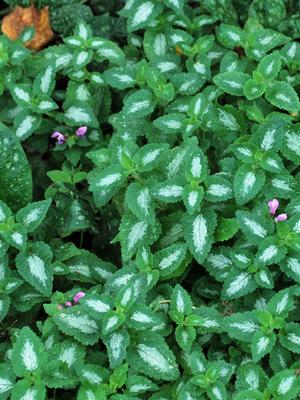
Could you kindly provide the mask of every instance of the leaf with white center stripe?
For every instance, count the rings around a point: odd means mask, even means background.
[[[158,57],[162,57],[166,55],[169,49],[169,45],[167,42],[167,38],[165,33],[160,31],[158,31],[146,30],[145,34],[144,35],[144,39],[143,44],[146,55],[149,60],[154,60]],[[177,65],[175,63],[175,69],[177,69]],[[164,67],[168,70],[168,66]]]
[[[292,86],[286,82],[281,82],[277,81],[272,84],[267,90],[265,94],[266,99],[274,106],[280,109],[293,113],[293,112],[298,113],[300,112],[300,105],[299,98],[296,92]]]
[[[83,43],[83,39],[81,37],[77,36],[70,36],[62,39],[68,46],[75,48],[81,47]]]
[[[155,255],[155,262],[162,278],[167,278],[175,273],[179,270],[180,271],[186,256],[187,248],[185,244],[179,243],[175,243],[170,246],[166,247],[159,251]]]
[[[71,106],[65,107],[64,120],[65,118],[66,123],[74,127],[78,127],[80,125],[85,125],[93,128],[97,128],[99,124],[98,123],[97,119],[94,114],[92,109],[84,102],[78,101],[74,101]]]
[[[101,294],[91,293],[93,294],[88,294],[81,299],[80,302],[84,309],[86,309],[88,314],[90,314],[93,318],[98,319],[102,319],[104,314],[111,310],[113,307],[114,303],[112,299],[108,296]]]
[[[186,162],[185,171],[186,178],[192,183],[195,182],[199,183],[205,180],[207,176],[207,169],[208,169],[207,165],[208,163],[207,158],[201,149],[199,148],[200,149],[196,149],[190,154],[189,154]]]
[[[149,188],[138,183],[132,183],[128,186],[125,197],[126,201],[126,204],[132,212],[137,218],[144,219],[150,222],[155,220],[155,215],[153,201],[150,192]]]
[[[271,152],[271,151],[264,154],[260,164],[263,169],[272,173],[278,174],[282,174],[286,173],[286,170],[282,160],[280,156],[275,153],[276,152]]]
[[[270,54],[266,55],[259,63],[257,68],[257,72],[259,72],[266,79],[267,79],[271,80],[276,78],[280,70],[281,66],[281,56],[279,52],[275,51]]]
[[[18,271],[23,278],[31,285],[41,293],[47,296],[50,296],[52,292],[53,276],[52,265],[51,267],[52,254],[51,250],[49,246],[42,242],[34,242],[29,250],[19,253],[16,258],[16,264]]]
[[[237,46],[241,46],[246,38],[246,33],[240,28],[236,26],[232,25],[224,24],[223,23],[218,27],[217,31],[217,35],[218,39],[222,45],[223,44],[226,47],[232,49]]]
[[[74,33],[75,33],[75,36],[77,36],[84,42],[85,42],[92,37],[92,31],[89,25],[82,19],[83,20],[78,21],[78,22],[76,25]]]
[[[264,396],[263,393],[257,390],[251,389],[247,389],[249,390],[243,390],[236,394],[233,398],[233,400],[246,400],[244,399],[251,400],[264,400]]]
[[[300,163],[300,131],[298,126],[297,125],[293,127],[289,127],[285,130],[284,137],[284,144],[281,150],[285,157],[292,161],[296,163]]]
[[[279,372],[270,379],[268,385],[268,390],[271,394],[274,399],[283,400],[288,400],[297,399],[300,392],[300,387],[298,378],[294,369],[287,369]]]
[[[229,336],[236,339],[240,340],[244,342],[251,343],[253,336],[259,329],[259,325],[253,313],[249,312],[244,312],[242,313],[235,313],[230,316],[225,318],[225,328]]]
[[[166,203],[174,203],[182,200],[183,191],[183,187],[180,182],[175,181],[171,180],[173,181],[166,181],[158,184],[152,189],[152,193],[153,195],[156,199]]]
[[[274,346],[276,339],[276,334],[272,332],[271,334],[267,335],[262,332],[259,331],[253,335],[253,339],[252,341],[251,348],[252,358],[254,362],[257,362],[267,354],[271,352],[271,351]]]
[[[150,391],[156,391],[158,390],[158,386],[154,383],[148,379],[142,376],[134,375],[129,375],[127,380],[126,382],[126,386],[130,393],[134,395],[136,395]]]
[[[107,40],[98,39],[98,41],[95,37],[91,43],[91,47],[97,49],[96,52],[96,58],[101,62],[104,60],[108,60],[113,64],[119,65],[123,65],[125,62],[125,56],[123,50],[115,43],[111,41]]]
[[[235,71],[231,72],[224,72],[215,76],[212,81],[221,89],[226,93],[228,93],[235,96],[243,96],[243,87],[246,81],[250,79],[250,75],[244,73],[242,72]]]
[[[299,354],[300,354],[300,324],[296,323],[286,323],[279,337],[281,343],[285,348],[294,353]]]
[[[197,93],[201,88],[203,85],[203,78],[198,73],[194,72],[189,72],[183,73],[177,73],[172,76],[171,81],[175,87],[175,88],[180,95],[193,95]]]
[[[20,250],[25,250],[27,242],[27,234],[25,229],[23,225],[21,224],[14,224],[10,231],[6,231],[2,233],[3,238],[5,239],[8,244]]]
[[[118,164],[113,164],[108,167],[104,169],[100,167],[93,170],[88,174],[89,189],[93,194],[96,206],[99,208],[106,204],[118,191],[126,179],[121,168]]]
[[[134,75],[134,71],[132,68],[126,67],[118,67],[114,68],[106,69],[103,74],[104,81],[110,86],[117,89],[122,90],[126,89],[127,88],[134,87],[136,82],[135,79]]]
[[[150,91],[146,89],[140,89],[127,97],[124,102],[123,111],[124,115],[128,118],[137,118],[144,117],[152,113],[155,107],[155,103],[154,102],[153,97]]]
[[[137,337],[137,341],[135,345],[131,347],[128,356],[129,366],[135,371],[141,372],[150,377],[155,379],[159,379],[167,381],[175,381],[179,376],[179,372],[175,357],[163,338],[159,334],[143,332]]]
[[[54,64],[51,63],[37,75],[33,83],[33,91],[36,96],[41,97],[46,97],[50,96],[54,89],[55,85],[55,68]]]
[[[154,1],[150,0],[138,0],[134,5],[134,6],[130,11],[128,20],[127,25],[129,32],[132,32],[138,30],[147,26],[162,12],[163,5],[159,3],[155,3]]]
[[[287,313],[294,309],[294,303],[293,294],[287,289],[278,292],[272,297],[268,305],[268,309],[272,314],[274,316],[283,316],[283,317],[287,315]]]
[[[127,323],[130,327],[135,329],[138,330],[148,330],[161,323],[160,319],[157,316],[150,308],[144,305],[136,305],[131,313],[130,317],[127,321]]]
[[[213,212],[209,211],[197,215],[192,217],[187,217],[185,223],[184,232],[186,241],[188,245],[190,251],[193,255],[197,262],[201,264],[205,259],[211,248],[213,241],[213,235],[216,225],[216,216]]]
[[[8,312],[10,304],[10,297],[5,295],[0,295],[0,321],[2,321],[6,316]],[[1,395],[0,398],[1,400]]]
[[[258,251],[256,255],[256,259],[258,263],[266,266],[269,265],[280,262],[284,257],[287,251],[285,247],[279,244],[278,241],[277,236],[272,236],[263,240],[263,241],[259,247]]]
[[[189,353],[194,342],[196,338],[196,332],[195,328],[188,326],[177,326],[175,330],[175,335],[176,341],[179,346],[184,352]]]
[[[77,395],[76,400],[92,400],[105,399],[105,389],[103,389],[102,385],[88,384],[87,385],[86,383],[81,385],[78,391]]]
[[[10,217],[11,217],[12,213],[10,209],[7,204],[0,200],[0,223],[5,221],[6,220]]]
[[[91,50],[84,50],[80,49],[75,52],[73,56],[73,65],[75,70],[79,70],[86,66],[86,65],[90,63],[93,57],[93,51]]]
[[[11,370],[11,367],[7,364],[0,364],[0,400],[5,400],[9,398],[12,389],[15,383],[15,377]]]
[[[205,261],[204,266],[211,275],[218,281],[223,282],[233,266],[232,260],[228,257],[228,249],[224,247],[219,247],[221,248],[216,248],[210,252]]]
[[[265,373],[262,368],[254,363],[250,362],[246,362],[246,363],[240,366],[237,371],[237,375],[236,388],[240,391],[244,389],[251,389],[258,390],[262,389],[267,381],[267,377]]]
[[[231,151],[234,153],[236,157],[244,163],[251,164],[253,164],[255,160],[255,154],[257,150],[258,150],[256,146],[250,143],[246,140],[244,140],[244,138],[239,139],[241,140],[236,140],[234,144],[230,146]]]
[[[158,224],[151,224],[144,220],[139,220],[126,213],[122,220],[118,236],[116,237],[114,241],[118,240],[121,244],[122,252],[122,256],[125,261],[130,259],[142,245],[150,245],[157,239],[159,232],[159,228]]]
[[[288,252],[290,253],[279,263],[279,265],[281,269],[288,277],[293,279],[298,283],[300,283],[300,257],[298,253],[299,252],[291,252],[293,253]]]
[[[257,285],[253,276],[253,275],[246,271],[237,270],[229,273],[226,277],[226,280],[223,287],[222,294],[222,298],[227,300],[236,299],[246,295],[247,294],[252,292],[256,289]]]
[[[75,368],[76,371],[82,383],[83,382],[92,385],[97,386],[107,380],[109,373],[106,369],[100,366],[94,364],[80,363],[76,363]]]
[[[103,338],[103,341],[107,349],[109,360],[110,367],[113,369],[122,363],[122,362],[126,357],[127,351],[127,347],[130,342],[129,336],[127,331],[123,329],[116,331],[109,335]]]
[[[60,331],[67,335],[71,336],[84,345],[91,345],[95,344],[98,340],[100,336],[100,329],[99,322],[86,313],[84,309],[80,306],[75,306],[77,307],[72,307],[59,311],[52,317],[54,322]]]
[[[260,270],[259,271],[255,273],[255,279],[258,286],[263,288],[272,289],[274,288],[274,282],[273,277],[269,269],[267,268],[260,268]]]
[[[190,105],[188,112],[188,114],[191,118],[195,117],[199,119],[201,119],[207,107],[207,99],[206,97],[202,92],[194,97]]]
[[[249,79],[249,80],[245,82],[243,88],[243,92],[245,96],[248,100],[253,100],[257,98],[262,96],[265,93],[267,85],[263,82],[258,82],[253,79]]]
[[[164,144],[152,143],[151,144],[147,144],[139,149],[134,156],[134,159],[138,166],[138,170],[142,172],[154,170],[152,169],[159,167],[164,159],[168,154],[168,145]]]
[[[181,287],[181,286],[177,284],[173,290],[171,298],[170,309],[170,315],[173,320],[177,323],[179,324],[183,322],[184,316],[190,314],[192,310],[192,302],[190,297],[186,290]]]
[[[29,327],[24,327],[20,332],[17,338],[17,340],[13,347],[12,354],[12,366],[15,373],[18,377],[23,377],[36,372],[41,371],[45,363],[45,351],[41,342],[39,338],[35,334]]]
[[[233,198],[233,194],[232,183],[230,182],[226,179],[222,177],[217,175],[212,175],[214,176],[209,176],[205,183],[206,186],[205,197],[208,201],[214,202],[225,201],[230,199]]]
[[[186,324],[201,328],[201,332],[206,333],[214,333],[221,332],[223,328],[222,320],[223,322],[223,316],[213,307],[208,307],[200,305],[202,306],[193,309],[193,314],[190,314],[186,319]]]
[[[153,125],[158,129],[166,133],[168,133],[172,134],[180,132],[182,128],[185,117],[183,114],[179,113],[170,113],[162,116],[158,118],[153,121]]]
[[[194,189],[192,185],[187,185],[184,187],[183,194],[183,201],[188,213],[191,215],[199,211],[199,208],[204,196],[204,191],[202,187],[195,188]]]
[[[183,0],[164,0],[165,5],[173,9],[177,14],[181,14],[183,13],[183,9],[185,1]]]
[[[51,198],[46,200],[31,203],[26,206],[18,211],[16,215],[16,220],[24,226],[27,232],[33,232],[41,223],[44,219],[46,215],[51,203]]]
[[[42,121],[40,116],[31,114],[26,111],[19,113],[14,119],[14,132],[16,136],[19,140],[24,140],[28,138],[34,132],[38,129]]]
[[[108,311],[108,312],[104,314],[102,321],[102,334],[104,335],[108,335],[117,330],[125,322],[126,316],[118,313],[114,311]]]
[[[237,219],[240,224],[240,228],[246,237],[248,241],[258,245],[270,234],[273,233],[274,228],[273,223],[262,216],[253,212],[243,211],[237,211],[236,214]]]
[[[11,92],[12,95],[16,103],[22,107],[23,106],[28,107],[31,102],[31,91],[29,86],[27,85],[16,84],[16,85],[12,87]]]
[[[217,381],[218,382],[216,382],[208,387],[207,392],[208,395],[211,400],[224,400],[228,399],[228,396],[225,384]]]
[[[34,386],[33,383],[26,376],[26,379],[20,380],[14,385],[12,392],[12,397],[10,397],[14,400],[45,400],[46,398],[46,389],[43,383],[35,382]]]
[[[273,178],[270,183],[266,188],[266,192],[269,193],[269,198],[271,198],[275,197],[279,192],[281,198],[292,198],[295,194],[295,187],[296,183],[294,177],[290,175],[285,175],[281,175]]]
[[[241,205],[246,203],[253,199],[261,190],[265,182],[265,175],[263,171],[259,170],[255,170],[249,165],[242,165],[237,171],[234,177],[234,191],[236,200],[238,205]]]

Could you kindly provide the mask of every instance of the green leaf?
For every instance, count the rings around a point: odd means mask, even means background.
[[[168,133],[172,134],[180,132],[182,128],[183,121],[185,118],[184,114],[178,113],[170,113],[162,116],[158,118],[153,121],[153,125],[158,129],[166,133]]]
[[[258,68],[257,66],[257,71],[266,79],[272,80],[276,78],[280,70],[281,66],[281,56],[279,52],[275,51],[270,54],[266,55],[259,63]]]
[[[175,330],[175,337],[177,342],[180,347],[184,352],[189,353],[194,342],[196,338],[196,332],[195,328],[191,327],[179,326],[177,326]]]
[[[149,188],[138,183],[131,183],[128,187],[125,195],[126,203],[129,208],[136,217],[140,219],[144,219],[150,222],[155,220],[155,216],[154,207]]]
[[[64,118],[66,123],[72,126],[77,127],[80,125],[85,125],[93,128],[97,128],[99,124],[91,108],[84,102],[77,101],[72,103],[73,104],[65,108]]]
[[[161,319],[158,318],[156,313],[155,313],[148,307],[144,305],[134,305],[133,310],[127,323],[130,328],[134,328],[136,330],[144,330],[142,331],[148,330],[152,328],[161,324]]]
[[[172,319],[174,316],[177,323],[176,319],[180,319],[184,317],[186,315],[190,314],[192,310],[192,302],[190,297],[187,291],[177,284],[173,290],[171,298],[170,309]]]
[[[255,390],[262,389],[267,381],[267,378],[263,370],[260,366],[255,364],[251,362],[247,362],[240,366],[237,371],[237,375],[236,388],[240,391],[244,389],[251,389]]]
[[[130,11],[129,17],[127,23],[128,28],[129,32],[132,32],[138,30],[147,26],[159,15],[162,10],[162,5],[158,4],[151,0],[139,0],[134,3],[134,6]]]
[[[89,189],[93,194],[94,199],[97,207],[101,207],[107,203],[118,191],[122,185],[125,181],[125,177],[121,168],[118,164],[113,164],[108,167],[104,169],[100,168],[97,168],[91,171],[88,176]]]
[[[261,264],[266,266],[271,264],[280,262],[284,257],[287,251],[285,247],[280,245],[277,241],[277,237],[276,236],[272,236],[263,240],[263,241],[259,247],[256,257],[257,261]]]
[[[208,162],[206,157],[202,151],[201,149],[195,149],[188,157],[186,162],[185,173],[187,179],[191,182],[195,182],[199,183],[205,180],[207,176],[207,168],[208,170],[207,164]]]
[[[12,213],[9,207],[4,202],[0,200],[0,222],[3,222],[7,220],[11,217]]]
[[[269,335],[267,335],[259,331],[259,332],[255,333],[253,337],[253,340],[251,346],[252,358],[254,362],[258,361],[271,351],[274,346],[276,340],[276,336],[273,332]]]
[[[251,400],[264,400],[264,395],[260,392],[258,390],[254,390],[248,389],[250,390],[243,390],[233,397],[233,400],[246,400],[244,399]]]
[[[59,330],[65,334],[71,336],[84,345],[91,345],[95,344],[98,340],[100,336],[100,329],[98,321],[93,318],[83,311],[85,310],[79,306],[72,307],[60,311],[52,317]]]
[[[300,110],[300,104],[298,96],[296,92],[291,85],[285,82],[274,82],[270,88],[268,88],[265,95],[267,100],[274,106],[280,109],[285,110],[292,113],[298,113]]]
[[[42,242],[36,242],[32,244],[31,249],[20,253],[18,255],[16,258],[16,265],[19,272],[24,279],[41,293],[47,296],[50,296],[52,292],[53,274],[51,265],[52,253],[49,246]]]
[[[184,0],[164,0],[164,3],[169,7],[173,9],[177,14],[181,14],[183,13],[183,9],[185,2]]]
[[[294,323],[286,323],[279,337],[281,344],[290,351],[294,353],[300,354],[300,324]]]
[[[153,196],[157,199],[163,202],[168,203],[174,203],[182,200],[183,190],[183,186],[173,181],[166,181],[156,185],[152,191]]]
[[[11,369],[10,365],[6,364],[0,364],[0,400],[5,400],[9,398],[12,389],[15,383],[15,377],[11,370]]]
[[[259,170],[253,170],[250,165],[242,165],[237,171],[234,177],[234,191],[236,200],[238,205],[245,204],[251,200],[258,194],[265,182],[265,176],[263,172]]]
[[[188,185],[184,187],[183,194],[183,201],[188,213],[192,215],[198,211],[199,211],[199,207],[203,199],[204,193],[204,191],[202,187],[197,187],[199,188],[194,189],[192,185]]]
[[[91,50],[86,50],[78,49],[74,54],[73,63],[75,70],[79,70],[86,66],[86,65],[90,63],[93,57],[93,51]]]
[[[46,97],[50,96],[55,86],[55,67],[53,64],[49,64],[46,68],[39,73],[36,77],[33,84],[33,91],[36,96],[41,97]]]
[[[289,127],[285,130],[284,137],[284,144],[281,150],[285,157],[292,161],[296,163],[300,163],[300,152],[299,148],[300,144],[300,134],[299,127],[297,130],[297,126],[293,127]]]
[[[287,130],[286,124],[281,120],[276,118],[266,121],[260,125],[258,127],[254,132],[252,136],[254,142],[259,146],[262,151],[271,151],[269,150],[275,151],[282,150],[282,146],[283,138],[284,134]]]
[[[288,277],[293,279],[298,283],[300,283],[300,258],[297,252],[293,253],[290,253],[281,261],[279,265],[281,269]]]
[[[242,230],[246,237],[249,241],[259,245],[269,234],[273,232],[273,226],[272,222],[266,219],[262,216],[254,213],[253,211],[252,213],[245,211],[236,211],[236,217],[240,225],[240,229]]]
[[[281,400],[291,400],[297,398],[300,390],[299,380],[293,369],[285,370],[278,373],[271,378],[268,384],[268,388],[270,392],[276,399]]]
[[[159,379],[167,381],[175,381],[179,376],[179,372],[175,357],[163,338],[159,334],[144,332],[137,338],[136,344],[130,350],[128,356],[130,366],[133,370],[141,372],[150,377],[155,379]]]
[[[125,315],[123,315],[119,314],[114,311],[108,311],[104,316],[102,322],[102,335],[106,335],[110,334],[118,329],[124,323],[126,318]],[[123,288],[128,291],[127,292],[132,289]]]
[[[138,395],[138,394],[150,391],[156,391],[158,390],[158,386],[154,383],[148,379],[142,376],[134,375],[129,375],[126,384],[126,386],[130,393],[134,395]]]
[[[1,125],[0,128],[0,151],[1,155],[0,162],[0,199],[8,204],[7,205],[15,211],[29,203],[32,197],[32,181],[31,170],[25,154],[20,144],[16,141],[15,141],[13,132]]]
[[[223,44],[226,47],[232,49],[237,46],[241,46],[242,45],[246,35],[244,31],[238,27],[233,25],[230,25],[222,23],[217,30],[217,35],[218,39],[222,45]]]
[[[225,318],[225,327],[227,332],[230,337],[240,340],[244,342],[251,343],[254,335],[259,330],[259,326],[257,321],[252,312],[244,312],[242,313],[236,313],[230,316]]]
[[[149,90],[145,89],[140,89],[127,97],[124,102],[123,113],[128,118],[137,118],[144,117],[152,113],[155,107],[155,103],[154,103],[152,94]]]
[[[139,149],[134,155],[134,159],[138,166],[138,171],[143,172],[150,171],[159,166],[162,162],[167,154],[168,145],[164,144],[153,143],[147,144]]]
[[[12,366],[15,373],[19,377],[24,377],[28,375],[37,372],[41,372],[45,366],[46,362],[46,354],[42,344],[40,340],[32,330],[28,327],[21,328],[21,330],[13,347],[12,354]]]
[[[92,31],[89,25],[82,19],[78,21],[75,28],[74,34],[80,38],[83,42],[85,42],[92,37]]]
[[[243,87],[250,77],[249,75],[241,72],[234,71],[232,72],[225,72],[217,75],[213,78],[213,82],[221,89],[226,93],[228,93],[235,96],[243,96]]]
[[[94,294],[88,294],[81,299],[80,302],[84,309],[86,309],[89,315],[90,314],[93,318],[98,319],[102,319],[104,314],[111,310],[113,307],[113,300],[107,296],[106,295],[93,293]]]
[[[155,253],[155,259],[157,267],[160,272],[161,277],[167,277],[171,274],[177,271],[180,267],[185,259],[187,249],[185,244],[179,243],[175,243]]]
[[[26,247],[27,238],[26,229],[20,224],[14,224],[12,228],[8,231],[2,233],[3,238],[5,239],[8,244],[20,250],[24,250]]]
[[[26,111],[22,111],[24,112],[21,112],[15,117],[14,122],[14,132],[16,136],[19,140],[24,140],[28,138],[34,132],[38,129],[42,121],[40,116],[31,114]]]
[[[12,400],[33,399],[45,400],[46,398],[46,389],[44,385],[40,383],[37,383],[33,386],[31,380],[27,379],[25,379],[17,382],[14,387],[12,392],[12,396],[11,398]]]
[[[112,369],[120,365],[126,357],[127,352],[127,348],[130,342],[129,336],[127,330],[118,330],[107,336],[102,339],[107,349],[109,360],[110,366]]]
[[[221,176],[215,175],[211,176],[209,176],[207,180],[205,182],[206,186],[205,197],[208,201],[214,202],[225,201],[232,198],[233,196],[232,183],[230,182],[226,179]]]
[[[190,251],[193,255],[197,262],[201,264],[203,262],[210,250],[213,242],[213,235],[216,225],[216,217],[214,213],[209,211],[209,212],[202,213],[196,216],[190,216],[186,218],[184,233]]]
[[[10,304],[10,300],[9,296],[4,295],[0,295],[0,321],[2,321],[6,316],[8,312]],[[0,395],[1,393],[1,383],[0,385]],[[1,376],[0,378],[0,383],[1,381]],[[0,398],[1,400],[1,395]]]
[[[19,210],[16,215],[16,220],[24,226],[27,232],[33,232],[41,223],[44,219],[46,215],[51,203],[51,199],[41,201],[32,203]]]
[[[249,293],[253,292],[256,288],[256,283],[254,279],[253,275],[246,271],[241,271],[237,270],[239,271],[229,273],[226,277],[226,281],[225,281],[222,293],[222,297],[225,299],[235,299],[244,296]]]
[[[16,84],[11,89],[11,93],[16,103],[22,107],[28,107],[31,102],[31,91],[29,86],[28,85]]]
[[[274,295],[270,301],[268,305],[268,309],[272,314],[274,316],[286,316],[288,312],[290,312],[294,307],[293,297],[289,290],[281,290]]]
[[[217,228],[215,232],[215,240],[216,242],[221,241],[225,241],[230,239],[236,234],[239,229],[239,223],[233,218],[220,218],[218,222]]]
[[[185,73],[177,73],[172,76],[172,80],[171,81],[175,87],[175,88],[180,95],[193,95],[197,93],[203,85],[203,80],[199,74],[195,72],[189,72]]]
[[[126,67],[118,67],[114,68],[106,69],[103,74],[104,81],[110,86],[119,90],[123,90],[132,87],[134,87],[136,83],[135,81],[134,72],[132,68]]]
[[[257,82],[253,79],[250,79],[246,81],[243,86],[243,92],[245,96],[248,100],[252,100],[262,96],[265,92],[267,87],[266,86],[264,82]]]
[[[111,41],[102,39],[98,39],[94,38],[91,42],[91,44],[90,44],[92,48],[97,49],[96,54],[100,61],[107,60],[109,60],[112,64],[121,65],[125,63],[125,57],[124,53],[118,45]]]

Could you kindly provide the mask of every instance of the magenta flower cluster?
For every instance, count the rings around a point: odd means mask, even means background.
[[[279,206],[279,202],[277,199],[273,199],[269,201],[268,200],[268,205],[270,213],[273,217],[275,215],[277,210]],[[282,213],[277,216],[275,216],[275,221],[278,222],[284,221],[287,220],[288,217],[286,213]]]
[[[81,298],[85,296],[85,293],[82,291],[78,292],[73,298],[73,303],[70,301],[66,301],[64,305],[66,307],[71,307],[80,301]],[[59,310],[61,310],[63,309],[63,305],[59,304],[58,307]]]
[[[57,140],[57,144],[62,145],[60,144],[64,144],[66,140],[66,136],[60,132],[59,131],[55,131],[51,136],[51,138],[53,138]],[[82,137],[86,135],[87,131],[87,126],[83,126],[81,127],[80,127],[76,130],[75,135],[78,137]]]

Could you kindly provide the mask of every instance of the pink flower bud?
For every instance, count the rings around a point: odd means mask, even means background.
[[[51,136],[51,138],[57,139],[57,143],[59,144],[63,144],[65,141],[65,136],[61,133],[57,131],[55,131]]]
[[[275,213],[279,206],[279,201],[276,199],[272,199],[274,200],[270,200],[268,203],[269,210],[271,215],[275,215]]]
[[[73,300],[75,303],[79,302],[80,299],[85,296],[85,293],[81,291],[79,292],[74,296]]]
[[[68,300],[65,304],[66,307],[72,307],[72,303],[69,301]]]
[[[276,218],[275,216],[275,221],[278,222],[279,222],[287,220],[288,217],[287,214],[283,213],[285,214],[279,214]]]
[[[87,126],[81,126],[83,127],[79,127],[76,131],[76,136],[81,137],[79,136],[84,136],[86,134],[87,130]]]

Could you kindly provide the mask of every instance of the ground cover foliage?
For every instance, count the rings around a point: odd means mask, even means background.
[[[53,43],[40,52],[32,52],[23,46],[35,32],[29,28],[14,43],[2,35],[0,39],[0,257],[0,400],[76,399],[81,400],[226,400],[286,400],[300,398],[300,325],[299,321],[300,271],[300,175],[299,73],[300,65],[299,20],[296,1],[205,0],[200,2],[179,0],[130,0],[126,2],[58,2],[35,1],[37,7],[49,5],[53,30],[57,33]],[[7,1],[11,7],[17,5],[28,6],[26,2]]]

